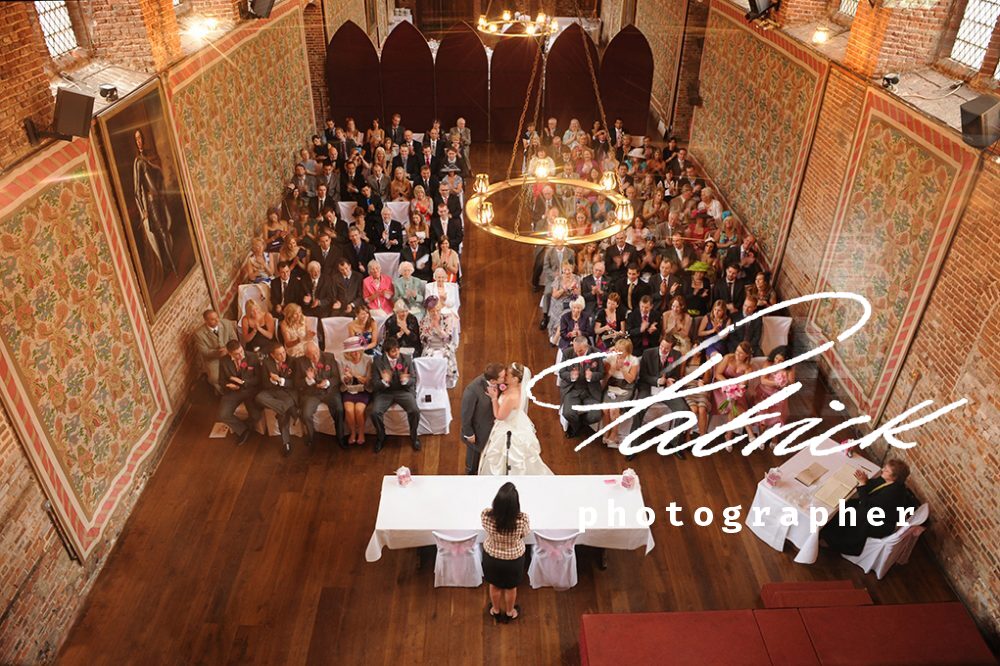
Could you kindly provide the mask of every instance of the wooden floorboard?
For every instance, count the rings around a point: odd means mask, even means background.
[[[610,552],[610,569],[600,572],[595,551],[579,549],[579,586],[565,593],[521,587],[519,599],[526,616],[517,624],[495,628],[485,617],[486,589],[433,589],[433,562],[428,558],[420,569],[417,551],[387,551],[377,563],[366,563],[363,555],[375,521],[381,477],[405,463],[417,474],[458,474],[464,469],[464,450],[458,439],[460,389],[454,390],[452,435],[423,438],[423,452],[413,452],[406,441],[394,437],[378,456],[368,448],[343,452],[323,437],[311,451],[296,441],[291,458],[281,457],[277,438],[238,448],[228,441],[208,439],[216,403],[200,385],[193,393],[189,409],[121,535],[62,650],[64,664],[176,663],[443,664],[578,664],[577,634],[582,613],[755,608],[759,590],[763,582],[847,579],[867,588],[878,604],[955,600],[941,570],[921,544],[908,566],[894,568],[882,582],[826,551],[812,567],[794,564],[792,552],[776,553],[746,530],[734,535],[721,533],[721,509],[734,504],[750,505],[757,481],[777,460],[768,452],[746,458],[727,453],[682,461],[644,454],[631,463],[599,444],[577,453],[562,437],[556,413],[531,407],[546,461],[557,474],[606,474],[631,466],[640,474],[646,504],[656,509],[655,548],[646,558],[639,552]],[[538,371],[554,363],[554,353],[538,330],[537,296],[529,287],[532,249],[467,228],[465,246],[460,365],[462,386],[492,360],[519,361]],[[709,506],[717,514],[713,527],[670,527],[663,509],[672,499],[686,507]],[[817,412],[830,397],[812,381],[792,405],[793,415]],[[509,150],[476,150],[474,163],[496,174],[505,166]],[[554,383],[547,379],[536,392],[545,400],[558,401]],[[680,517],[691,524],[690,509]]]

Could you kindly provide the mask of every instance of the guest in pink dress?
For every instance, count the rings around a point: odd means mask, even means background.
[[[368,265],[368,277],[363,280],[363,299],[371,311],[379,311],[387,317],[392,314],[394,298],[394,288],[391,279],[382,273],[381,267],[377,260],[371,260]]]
[[[795,368],[791,367],[771,374],[763,375],[759,380],[755,395],[755,402],[759,402],[769,397],[795,381]],[[774,425],[783,425],[787,423],[789,412],[787,399],[765,410],[769,412],[777,413],[778,415],[761,422],[760,427],[765,428]],[[770,367],[782,363],[786,360],[785,351],[782,346],[772,351],[764,367]]]
[[[715,389],[713,393],[716,407],[716,413],[726,417],[727,421],[731,421],[735,416],[748,410],[750,402],[746,382],[723,389]],[[753,370],[751,364],[752,352],[750,344],[745,341],[739,344],[733,353],[726,354],[723,360],[715,369],[715,382],[738,377],[749,373]],[[742,386],[742,391],[739,395],[727,396],[725,391],[736,389]],[[733,437],[733,431],[727,431],[725,437],[728,442]],[[748,426],[746,432],[751,442],[754,436]],[[731,444],[726,450],[731,450]]]

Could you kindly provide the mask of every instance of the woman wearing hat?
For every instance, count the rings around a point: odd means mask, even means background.
[[[365,344],[362,338],[355,336],[346,339],[343,344],[343,359],[340,363],[342,399],[345,413],[345,422],[348,432],[348,444],[364,445],[365,410],[370,398],[370,385],[372,361],[370,356],[364,354]]]

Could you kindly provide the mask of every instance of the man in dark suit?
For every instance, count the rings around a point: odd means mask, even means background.
[[[626,242],[626,236],[624,232],[620,232],[615,235],[613,244],[609,246],[605,252],[604,261],[608,277],[613,281],[617,281],[624,277],[628,266],[637,257],[636,248],[631,244]]]
[[[344,247],[348,244],[349,240],[348,236],[349,226],[347,222],[338,218],[339,211],[335,210],[329,210],[324,214],[324,218],[320,228],[321,233],[329,234],[336,247],[338,253],[342,253]]]
[[[558,120],[554,117],[552,117],[547,120],[547,124],[542,130],[540,137],[541,146],[542,145],[547,147],[552,145],[553,138],[559,134],[557,126]]]
[[[698,194],[706,185],[705,180],[697,175],[697,170],[695,166],[690,164],[685,167],[685,172],[680,181],[683,184],[691,185],[693,193]]]
[[[283,345],[277,344],[262,361],[261,374],[261,383],[262,389],[256,396],[255,400],[260,407],[273,410],[276,415],[285,455],[289,455],[291,451],[290,432],[290,422],[297,412],[297,394],[294,388],[292,367],[288,363],[286,351]]]
[[[695,261],[696,257],[693,248],[685,242],[679,232],[674,232],[671,237],[670,247],[665,248],[663,255],[664,260],[668,259],[676,262],[681,270],[685,269]]]
[[[433,273],[430,253],[417,236],[411,235],[407,237],[407,245],[403,249],[400,256],[400,262],[410,262],[414,267],[414,276],[426,282],[431,282]]]
[[[747,234],[739,245],[728,248],[723,264],[727,267],[734,265],[738,267],[741,279],[749,283],[753,282],[757,274],[763,271],[756,259],[758,252],[755,236],[751,234]]]
[[[376,442],[374,450],[377,454],[383,447],[386,435],[384,423],[384,414],[392,404],[397,404],[406,412],[413,450],[419,451],[421,447],[418,435],[419,413],[415,389],[416,381],[413,373],[411,357],[400,353],[398,339],[389,336],[383,344],[383,353],[375,358],[372,365],[372,378],[373,394],[371,402],[371,418],[376,430]]]
[[[335,423],[338,445],[343,449],[347,450],[344,410],[340,390],[341,381],[338,363],[333,353],[320,351],[319,345],[311,341],[306,344],[305,355],[294,360],[295,372],[295,385],[299,393],[301,419],[306,427],[306,445],[311,447],[315,434],[314,416],[320,403],[326,404]]]
[[[259,376],[258,361],[256,357],[248,361],[242,346],[238,340],[230,340],[226,345],[227,355],[220,359],[220,387],[222,391],[217,420],[225,423],[237,437],[237,445],[242,445],[249,439],[255,426],[259,421],[262,413],[254,399],[258,389]],[[245,406],[249,416],[248,421],[244,422],[235,416],[235,411],[241,403]]]
[[[453,172],[458,173],[463,179],[469,177],[464,160],[458,150],[453,146],[449,146],[445,151],[445,156],[440,162],[438,172],[442,177],[448,173]]]
[[[628,266],[624,280],[618,282],[615,288],[621,299],[619,307],[622,314],[626,316],[630,313],[638,309],[643,297],[651,295],[649,285],[640,279],[638,266],[633,263]]]
[[[626,331],[632,343],[634,355],[640,356],[648,349],[655,345],[661,334],[661,313],[653,307],[652,297],[645,295],[640,298],[638,307],[630,312],[626,318]]]
[[[745,283],[738,278],[739,272],[738,266],[731,265],[726,268],[724,279],[718,280],[713,291],[713,302],[716,300],[722,300],[726,303],[727,311],[731,317],[741,310],[746,294]]]
[[[411,154],[408,146],[402,145],[399,149],[399,154],[392,160],[392,170],[395,175],[395,168],[402,168],[409,178],[414,173],[419,173],[420,161],[416,156]]]
[[[616,117],[611,128],[609,137],[611,144],[617,148],[621,148],[623,146],[627,132],[623,125],[623,120]]]
[[[437,190],[431,195],[435,209],[443,202],[447,204],[452,218],[462,220],[462,203],[458,192],[453,192],[446,182],[439,182]]]
[[[876,476],[869,479],[863,470],[856,470],[855,477],[858,484],[856,497],[845,502],[845,523],[842,527],[839,520],[831,520],[821,531],[821,542],[838,552],[846,555],[857,556],[861,554],[868,538],[884,538],[896,531],[899,527],[901,509],[914,509],[917,504],[905,485],[910,472],[908,464],[896,459],[889,459]],[[874,508],[882,509],[884,519],[880,526],[870,521],[869,511]]]
[[[553,189],[551,185],[544,185],[541,192],[534,202],[532,209],[532,222],[534,223],[545,219],[550,209],[556,208],[561,216],[562,212],[562,207],[560,202],[556,197]]]
[[[370,261],[374,259],[374,249],[370,244],[362,240],[361,235],[361,231],[358,227],[352,226],[348,233],[349,242],[345,250],[345,256],[352,271],[357,271],[361,276],[362,281],[367,274],[367,267]],[[339,270],[339,260],[338,262],[338,272]]]
[[[745,323],[738,327],[728,336],[726,342],[729,353],[733,353],[741,342],[746,341],[751,345],[751,354],[756,357],[764,355],[761,346],[763,319],[759,317],[749,323]],[[758,301],[756,295],[747,295],[744,300],[741,309],[734,318],[737,323],[750,317],[756,312]]]
[[[341,185],[340,192],[342,201],[357,200],[362,188],[365,184],[365,180],[357,166],[352,160],[344,164],[341,174]]]
[[[341,183],[341,173],[335,169],[333,163],[324,164],[321,172],[317,179],[317,190],[321,184],[327,187],[327,196],[334,201],[340,201],[341,197],[340,191]]]
[[[311,218],[316,219],[322,219],[327,210],[333,210],[336,206],[337,202],[329,195],[327,186],[322,181],[317,187],[317,194],[316,198],[309,201],[309,213]]]
[[[284,261],[278,264],[278,278],[271,281],[270,286],[271,314],[277,319],[283,318],[283,308],[290,303],[299,303],[302,295],[300,278],[292,274],[291,262]]]
[[[601,384],[604,365],[598,358],[584,362],[579,362],[565,367],[559,371],[561,404],[561,414],[568,424],[565,434],[567,438],[575,438],[583,435],[585,426],[601,421],[601,412],[597,410],[585,412],[576,411],[572,408],[577,405],[599,404],[602,400],[603,390]],[[585,337],[581,336],[574,340],[571,346],[566,348],[563,353],[563,361],[583,357],[595,352]]]
[[[433,199],[437,199],[440,186],[438,178],[432,175],[436,171],[425,165],[421,165],[420,171],[417,178],[413,182],[414,187],[419,186],[423,187],[425,194]]]
[[[403,142],[400,147],[405,146],[409,149],[409,155],[416,157],[420,156],[422,153],[422,146],[421,142],[414,140],[412,131],[407,128],[404,132]]]
[[[405,129],[401,124],[400,114],[394,113],[391,118],[391,125],[386,131],[387,136],[392,139],[393,144],[401,144],[404,140],[404,135]]]
[[[654,299],[654,307],[662,312],[668,312],[672,299],[676,296],[684,296],[686,283],[684,276],[680,271],[677,262],[672,259],[664,259],[660,265],[660,272],[649,279],[650,292]]]
[[[373,246],[374,252],[400,252],[403,245],[404,230],[401,223],[392,219],[392,211],[385,206],[381,211],[380,219],[376,224],[366,223],[366,234]]]
[[[306,316],[321,318],[329,316],[334,299],[334,290],[329,280],[322,275],[322,267],[320,263],[314,260],[307,265],[307,276],[303,281],[302,287],[303,293],[301,300],[303,313]]]
[[[675,157],[674,157],[667,162],[666,168],[672,172],[677,179],[686,174],[687,167],[691,165],[690,161],[688,158],[688,151],[684,148],[679,148]]]
[[[334,301],[331,312],[331,316],[346,316],[353,317],[357,307],[363,304],[363,295],[362,288],[363,278],[360,273],[352,271],[350,263],[345,257],[338,262],[339,275],[334,278]]]
[[[332,231],[324,229],[319,235],[317,239],[317,251],[312,259],[321,265],[321,272],[324,278],[336,274],[336,266],[341,254],[338,250],[333,247],[332,238]]]
[[[304,164],[297,164],[294,168],[294,174],[290,183],[299,191],[300,197],[307,197],[311,198],[316,196],[316,178],[307,174]]]
[[[412,180],[417,181],[420,177],[420,171],[425,166],[429,168],[431,173],[438,173],[440,169],[439,161],[437,157],[433,155],[431,145],[428,144],[423,146],[417,165],[417,171],[411,174]]]
[[[610,282],[605,273],[605,265],[603,261],[598,261],[593,264],[592,273],[581,280],[581,292],[586,304],[585,311],[593,318],[606,307],[607,295],[612,291]]]
[[[431,128],[427,133],[423,142],[423,148],[431,147],[430,153],[432,157],[439,158],[443,156],[446,143],[440,136],[440,130],[437,128]]]
[[[442,202],[437,205],[437,212],[432,218],[430,228],[432,245],[436,246],[440,237],[447,236],[450,242],[451,247],[457,252],[464,237],[464,232],[460,220],[452,219],[451,212],[447,204]]]
[[[495,421],[493,413],[492,401],[487,389],[503,382],[505,370],[504,365],[497,363],[489,363],[482,374],[469,383],[463,392],[461,407],[461,437],[466,446],[466,466],[465,471],[467,475],[475,475],[478,471],[481,454],[490,436]]]
[[[368,183],[364,183],[357,198],[357,204],[364,212],[366,226],[370,223],[378,224],[381,218],[383,203],[379,197],[373,193],[371,187]]]
[[[654,389],[661,389],[671,385],[681,378],[681,365],[677,362],[682,356],[679,350],[674,349],[674,337],[668,334],[661,337],[659,345],[646,350],[641,356],[639,375],[637,383],[636,399],[648,398],[652,394]],[[682,398],[673,398],[661,403],[671,412],[688,411],[687,402]],[[646,410],[642,410],[633,417],[631,432],[636,432],[642,425],[646,416]],[[678,458],[682,459],[686,457],[683,452],[678,452]]]

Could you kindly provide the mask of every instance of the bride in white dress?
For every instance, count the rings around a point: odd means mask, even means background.
[[[533,424],[526,413],[527,394],[522,385],[530,375],[523,365],[514,362],[506,371],[507,387],[502,393],[492,386],[488,391],[492,401],[495,422],[488,441],[482,453],[478,475],[504,475],[509,464],[509,475],[552,475],[551,471],[540,457],[540,446]],[[507,432],[511,432],[509,458],[507,452]]]

